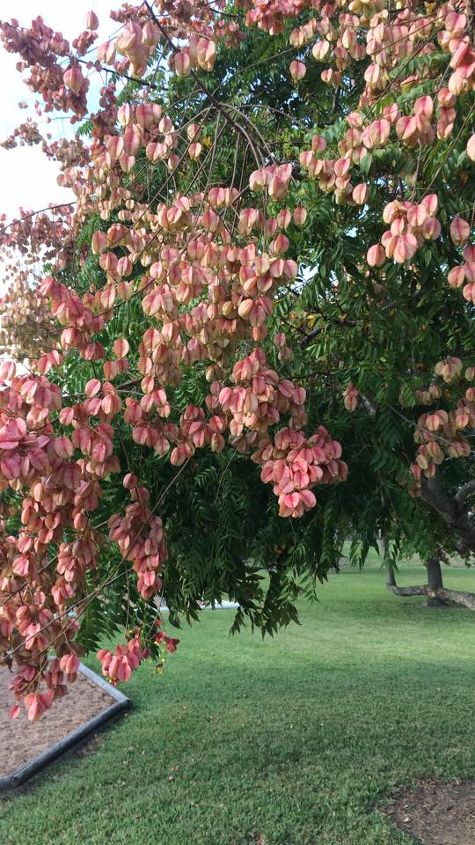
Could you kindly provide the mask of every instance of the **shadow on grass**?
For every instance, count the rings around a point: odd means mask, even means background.
[[[376,809],[387,790],[426,778],[468,778],[475,773],[474,672],[473,668],[474,618],[457,610],[437,613],[386,594],[379,576],[335,576],[319,605],[301,604],[302,623],[265,642],[247,632],[235,637],[227,636],[233,615],[229,611],[203,614],[202,623],[181,633],[182,644],[159,679],[145,664],[126,687],[135,707],[131,714],[101,738],[94,754],[70,757],[36,780],[26,793],[0,804],[0,840],[3,845],[145,845],[250,845],[402,845],[411,842]]]
[[[4,803],[0,818],[3,845],[34,842],[105,843],[110,827],[104,808],[120,808],[118,819],[139,813],[141,834],[132,841],[146,843],[144,821],[151,832],[158,820],[166,842],[172,845],[190,842],[229,845],[243,831],[260,830],[271,845],[303,845],[307,843],[395,843],[405,841],[376,810],[371,809],[389,788],[425,777],[452,777],[470,769],[474,761],[468,733],[458,727],[469,722],[473,701],[473,679],[448,662],[437,665],[407,660],[402,671],[395,665],[384,667],[379,662],[353,673],[350,667],[268,667],[265,672],[220,667],[206,678],[178,679],[164,689],[142,670],[129,691],[137,707],[120,725],[103,736],[93,756],[73,755],[54,767],[49,777],[38,777],[26,793]],[[94,839],[81,839],[73,832],[64,837],[75,813],[84,819],[77,830],[95,830]],[[59,838],[33,839],[28,819],[36,818],[36,831],[46,837],[46,810],[49,827],[53,818]],[[112,825],[110,842],[129,841]]]

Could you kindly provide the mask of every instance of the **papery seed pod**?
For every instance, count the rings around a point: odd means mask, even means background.
[[[98,29],[99,25],[99,20],[97,16],[94,11],[89,11],[86,18],[86,26],[88,30],[94,31]]]
[[[65,86],[69,88],[77,95],[81,90],[85,81],[80,69],[76,65],[69,68],[65,71],[63,75],[63,79]]]
[[[303,62],[295,60],[290,63],[289,69],[291,77],[294,82],[298,82],[302,80],[305,76],[307,71],[306,66]]]

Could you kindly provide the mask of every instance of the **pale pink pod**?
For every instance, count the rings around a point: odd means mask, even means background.
[[[118,358],[125,358],[128,353],[130,348],[129,344],[127,340],[123,338],[116,340],[113,345],[113,354]]]
[[[453,243],[459,245],[465,243],[470,236],[471,229],[469,223],[463,218],[456,216],[450,225],[450,235]]]
[[[95,12],[91,10],[88,13],[86,19],[86,28],[91,31],[97,30],[99,26],[99,20]]]
[[[305,77],[306,73],[306,66],[303,62],[296,60],[291,62],[289,68],[290,74],[294,82],[301,81]]]
[[[379,267],[383,265],[386,259],[386,254],[384,249],[381,244],[375,244],[368,249],[367,256],[367,262],[370,267]]]
[[[354,202],[358,205],[363,205],[366,200],[368,192],[368,185],[365,183],[361,183],[356,185],[353,190],[352,195]]]
[[[63,75],[63,80],[66,87],[73,91],[73,93],[77,94],[80,92],[84,82],[85,81],[80,69],[76,65],[67,69]]]
[[[293,217],[294,223],[298,226],[304,225],[307,219],[308,215],[307,209],[304,207],[298,207],[294,209]]]

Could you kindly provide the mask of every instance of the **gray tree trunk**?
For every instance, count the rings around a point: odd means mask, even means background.
[[[426,561],[428,594],[427,605],[429,607],[438,608],[447,606],[447,601],[432,593],[438,593],[439,590],[443,589],[443,580],[440,562],[437,558],[431,558]]]

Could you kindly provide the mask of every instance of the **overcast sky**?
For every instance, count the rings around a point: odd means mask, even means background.
[[[71,192],[58,186],[56,182],[58,171],[56,166],[47,160],[37,147],[19,147],[12,150],[0,149],[0,213],[6,213],[9,219],[17,215],[20,207],[32,210],[42,208],[52,202],[63,202],[71,198]],[[110,9],[120,8],[121,0],[21,0],[16,4],[2,0],[0,18],[9,21],[14,15],[22,25],[29,25],[34,18],[41,14],[46,24],[59,31],[70,41],[84,29],[87,13],[92,7],[100,20],[98,44],[105,42],[119,27],[109,16]],[[0,48],[0,77],[3,81],[0,96],[0,140],[4,140],[28,115],[35,116],[33,108],[22,110],[18,108],[18,102],[26,102],[32,107],[36,97],[27,87],[15,67],[17,57]],[[48,126],[55,138],[69,136],[73,130],[67,121],[55,119]],[[39,127],[42,131],[47,129],[44,123]],[[4,14],[8,6],[9,15]]]

